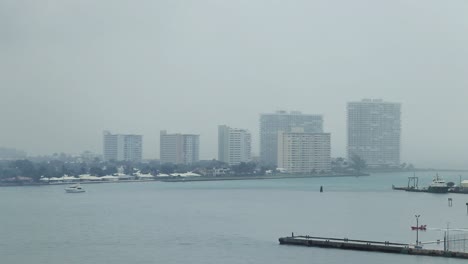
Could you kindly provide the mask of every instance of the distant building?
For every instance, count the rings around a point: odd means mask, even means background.
[[[6,148],[0,147],[0,160],[15,160],[24,159],[27,157],[27,153],[23,151],[11,148]]]
[[[161,164],[167,163],[180,164],[191,164],[199,161],[199,135],[189,134],[167,134],[167,130],[162,130],[160,133],[160,158]]]
[[[97,159],[102,159],[102,156],[101,156],[90,151],[86,151],[82,152],[78,159],[81,161],[79,162],[91,162],[96,160]]]
[[[320,115],[303,114],[300,112],[295,111],[291,112],[282,111],[278,111],[274,113],[260,114],[260,160],[266,165],[277,165],[278,151],[277,152],[278,142],[278,132],[290,132],[292,127],[302,127],[306,133],[323,133],[323,117]]]
[[[104,131],[103,136],[103,156],[105,161],[113,160],[118,161],[142,161],[142,135],[118,134],[112,134],[108,131]]]
[[[400,150],[401,116],[401,103],[396,103],[386,102],[379,100],[365,99],[359,102],[349,102],[347,105],[347,144],[348,160],[354,155],[357,155],[364,159],[369,167],[396,166],[400,166]]]
[[[249,162],[251,159],[251,135],[249,131],[244,129],[231,128],[225,125],[219,125],[218,128],[218,160],[224,162],[228,163],[230,165],[236,165],[242,162]]]
[[[287,173],[304,174],[331,172],[331,158],[330,133],[307,133],[301,128],[295,129],[291,132],[278,132],[278,168],[282,169]]]

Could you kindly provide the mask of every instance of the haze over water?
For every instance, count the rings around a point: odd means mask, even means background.
[[[158,182],[140,183],[93,184],[83,185],[88,192],[81,194],[66,194],[63,186],[19,187],[0,188],[2,215],[0,219],[0,251],[2,262],[11,264],[32,263],[40,264],[85,263],[201,263],[382,263],[465,263],[464,260],[399,255],[287,246],[279,246],[277,238],[294,234],[414,243],[416,234],[409,227],[415,224],[414,214],[420,214],[420,224],[427,224],[429,228],[445,228],[448,221],[453,228],[468,228],[468,217],[466,209],[467,195],[416,193],[391,190],[391,185],[407,185],[407,177],[413,173],[386,173],[363,177],[321,178],[232,181],[169,183]],[[439,172],[446,180],[458,183],[459,175],[467,180],[468,172]],[[432,241],[442,238],[442,232],[429,230],[420,234],[420,241]],[[426,186],[432,179],[433,173],[417,173],[420,178],[420,186]],[[453,197],[453,207],[447,207],[447,197]],[[319,193],[319,186],[324,186],[325,192]]]
[[[223,124],[251,130],[253,137],[253,151],[258,153],[258,114],[283,109],[324,115],[324,129],[332,134],[332,157],[346,156],[346,102],[369,98],[381,98],[387,101],[402,103],[402,162],[413,163],[416,167],[447,168],[466,168],[468,163],[467,132],[468,93],[466,73],[468,68],[468,2],[464,0],[439,1],[434,0],[391,1],[357,0],[351,1],[317,0],[274,1],[268,0],[213,1],[141,0],[136,3],[128,1],[51,0],[47,1],[0,1],[0,92],[0,122],[3,126],[0,146],[22,149],[33,155],[65,152],[78,154],[86,150],[102,153],[102,130],[144,135],[144,158],[159,158],[159,131],[201,134],[201,159],[215,159],[217,152],[217,125]]]

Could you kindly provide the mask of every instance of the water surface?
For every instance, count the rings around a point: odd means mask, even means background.
[[[453,227],[468,227],[468,218],[466,206],[468,195],[448,194],[411,193],[391,190],[391,185],[407,185],[407,177],[413,173],[382,173],[364,177],[311,178],[238,181],[194,182],[165,183],[161,182],[100,184],[84,185],[88,192],[81,194],[66,194],[63,186],[21,187],[10,187],[0,188],[0,252],[3,263],[19,264],[108,263],[118,264],[139,263],[300,263],[465,263],[466,260],[411,256],[288,246],[280,246],[277,239],[290,233],[318,236],[414,243],[416,234],[409,227],[416,224],[414,214],[421,214],[420,223],[427,224],[429,228]],[[420,241],[434,241],[442,237],[443,231],[430,230],[420,233]],[[459,182],[459,175],[468,180],[468,173],[450,172],[439,172],[448,181]],[[434,173],[418,173],[421,186],[429,184]],[[447,197],[453,197],[453,207],[448,207]],[[324,187],[324,193],[319,192],[320,185]]]

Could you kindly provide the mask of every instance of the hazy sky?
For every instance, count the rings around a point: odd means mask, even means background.
[[[144,135],[144,157],[159,158],[159,130],[201,134],[201,159],[217,158],[217,124],[249,129],[253,135],[253,150],[258,153],[259,113],[284,109],[324,115],[325,131],[332,133],[332,156],[344,156],[346,147],[346,102],[368,98],[377,98],[402,103],[402,161],[411,162],[420,167],[468,168],[468,0],[412,0],[403,1],[355,0],[287,0],[224,0],[162,1],[152,0],[130,1],[58,0],[40,1],[0,0],[0,146],[22,149],[33,155],[57,152],[78,153],[87,150],[102,153],[102,131],[108,129],[115,133],[135,133]]]

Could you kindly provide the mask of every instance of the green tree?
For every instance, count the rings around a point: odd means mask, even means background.
[[[351,164],[351,168],[355,170],[356,172],[360,172],[366,168],[367,166],[366,161],[360,157],[360,156],[354,153],[353,153],[350,158]]]
[[[117,173],[117,168],[115,166],[111,165],[107,166],[106,167],[103,171],[104,174],[107,175],[111,175]]]
[[[174,172],[176,166],[174,164],[170,163],[166,163],[161,165],[161,170],[160,168],[161,173],[168,174],[170,174]]]
[[[103,170],[101,169],[103,168],[97,167],[91,167],[90,170],[90,174],[92,175],[99,176],[103,176],[105,175]]]
[[[11,165],[15,168],[18,169],[19,173],[18,177],[19,176],[29,177],[33,178],[36,174],[36,170],[34,165],[31,161],[27,160],[17,160]]]
[[[231,170],[234,171],[235,174],[240,175],[250,174],[254,173],[255,167],[256,169],[256,165],[254,162],[250,162],[246,163],[247,162],[241,162],[240,164],[231,166]]]

